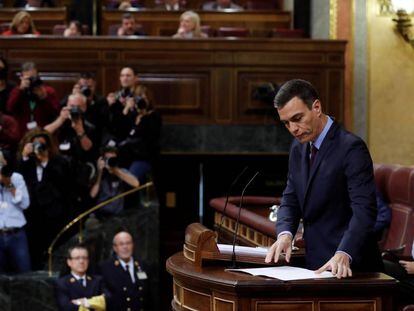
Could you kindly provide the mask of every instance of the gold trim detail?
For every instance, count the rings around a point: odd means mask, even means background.
[[[265,246],[263,247],[271,246],[275,241],[274,239],[246,225],[239,223],[238,231],[237,236],[257,246]],[[236,220],[232,219],[227,216],[223,216],[223,223],[222,228],[234,234],[236,225]],[[219,212],[215,212],[215,226],[219,226],[221,222],[221,215]]]
[[[337,0],[330,0],[329,21],[329,38],[332,39],[337,39],[337,23],[338,23],[337,19],[338,5]]]
[[[195,251],[194,251],[190,249],[184,244],[183,247],[183,253],[185,258],[193,262],[195,262]]]

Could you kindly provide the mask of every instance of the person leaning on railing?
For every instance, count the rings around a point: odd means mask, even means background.
[[[118,150],[114,145],[110,144],[104,147],[101,154],[97,162],[97,169],[98,171],[95,183],[93,185],[90,191],[91,198],[96,199],[98,204],[124,192],[126,187],[138,187],[140,184],[137,178],[126,169],[120,167],[120,159],[118,156]],[[124,199],[122,198],[103,206],[98,212],[98,216],[107,216],[119,214],[124,209]]]

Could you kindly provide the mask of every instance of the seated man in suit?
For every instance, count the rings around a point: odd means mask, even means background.
[[[202,9],[205,10],[224,10],[228,9],[235,10],[243,10],[243,7],[240,6],[234,3],[230,0],[218,0],[214,1],[211,1],[204,4],[203,3]]]
[[[121,27],[119,27],[117,32],[117,36],[142,36],[146,34],[137,27],[135,17],[129,13],[125,13],[122,17],[122,22]]]
[[[133,258],[134,243],[131,234],[125,231],[121,231],[114,236],[113,243],[114,257],[102,263],[100,269],[102,275],[106,286],[111,296],[108,308],[108,310],[118,311],[137,310],[150,310],[148,304],[148,284],[147,286],[148,277],[142,265],[142,263]]]
[[[376,239],[373,230],[377,214],[373,165],[367,146],[360,138],[343,129],[329,116],[323,113],[318,93],[310,83],[299,78],[287,82],[280,88],[275,98],[274,103],[281,121],[295,138],[290,148],[288,178],[277,217],[277,240],[268,251],[266,262],[278,261],[281,254],[285,253],[287,262],[289,262],[292,250],[292,238],[296,233],[301,217],[304,225],[304,237],[306,244],[306,267],[313,270],[318,269],[317,273],[330,269],[337,278],[352,276],[352,270],[367,271],[381,271],[383,267]]]
[[[413,240],[412,250],[411,252],[412,260],[400,260],[397,262],[386,260],[384,260],[385,269],[385,273],[390,275],[400,281],[399,286],[399,291],[398,302],[404,304],[414,304],[414,242]],[[395,259],[399,259],[396,256]]]
[[[84,246],[78,245],[73,247],[69,248],[68,253],[67,264],[71,270],[70,274],[59,278],[56,282],[56,296],[59,309],[65,311],[74,310],[83,311],[92,309],[97,311],[106,310],[106,299],[103,287],[102,277],[86,275],[89,263],[88,251]]]

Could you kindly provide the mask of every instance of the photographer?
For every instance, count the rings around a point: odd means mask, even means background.
[[[138,179],[126,169],[119,167],[118,149],[113,146],[106,146],[103,150],[100,158],[98,159],[97,164],[98,172],[96,181],[90,191],[90,196],[95,199],[96,197],[98,203],[102,202],[124,192],[127,186],[134,187],[138,187],[139,183]],[[106,216],[118,214],[123,210],[124,204],[124,199],[121,198],[105,206],[99,210],[100,214]]]
[[[86,120],[84,115],[87,109],[87,100],[85,96],[79,93],[69,95],[66,107],[65,105],[62,109],[57,119],[43,128],[51,134],[57,133],[58,141],[60,144],[60,149],[63,150],[68,151],[67,154],[76,159],[82,161],[94,161],[96,156],[94,147],[99,144],[95,136],[95,126]]]
[[[120,153],[122,158],[129,167],[132,174],[137,177],[140,183],[145,183],[147,175],[151,172],[155,162],[157,161],[160,150],[160,137],[162,122],[161,117],[157,111],[153,108],[150,92],[146,87],[140,85],[139,90],[140,96],[128,99],[123,112],[132,122],[128,131],[127,137],[119,143]]]
[[[16,118],[19,124],[19,128],[21,135],[32,129],[39,127],[42,127],[54,120],[58,114],[59,104],[55,90],[49,86],[45,85],[38,75],[37,68],[33,62],[23,63],[20,79],[20,85],[15,87],[11,92],[7,104],[7,111]]]
[[[30,203],[29,196],[23,176],[13,171],[10,165],[5,165],[2,162],[0,174],[0,273],[10,272],[9,268],[13,268],[13,272],[21,273],[30,271],[30,258],[27,241],[26,233],[24,227],[26,220],[22,210],[27,209]]]
[[[35,130],[27,133],[22,140],[21,157],[19,169],[25,180],[29,191],[31,202],[30,207],[26,215],[28,222],[27,228],[29,240],[30,252],[32,256],[32,265],[34,269],[42,269],[45,262],[45,256],[47,248],[56,235],[68,221],[68,216],[72,209],[74,199],[73,188],[73,180],[70,168],[68,163],[63,157],[58,154],[57,147],[49,133],[45,131]]]
[[[94,77],[91,73],[82,73],[73,88],[72,94],[81,94],[85,96],[87,100],[86,105],[86,109],[83,115],[85,120],[90,123],[94,125],[95,131],[96,139],[99,145],[100,145],[102,138],[102,132],[108,121],[108,107],[105,98],[96,92],[96,81]],[[61,102],[61,107],[67,106],[68,97],[70,96],[66,96]]]
[[[128,99],[136,96],[138,89],[138,77],[134,69],[130,67],[125,67],[121,70],[119,79],[121,87],[119,91],[108,94],[107,99],[109,110],[109,121],[106,134],[104,141],[110,140],[109,138],[120,141],[126,138],[130,129],[133,121],[127,117],[126,105]]]

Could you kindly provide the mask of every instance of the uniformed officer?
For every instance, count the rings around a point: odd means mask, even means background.
[[[68,253],[67,264],[70,268],[71,271],[69,275],[63,276],[56,281],[55,292],[59,310],[66,311],[82,311],[91,310],[102,311],[106,310],[106,301],[102,278],[99,276],[91,276],[86,274],[89,262],[88,251],[84,246],[79,245],[69,248]]]
[[[100,269],[105,285],[108,290],[111,297],[108,303],[108,310],[125,311],[133,311],[150,310],[148,303],[149,302],[148,293],[148,287],[147,283],[148,277],[143,266],[138,260],[134,260],[133,255],[134,242],[131,234],[125,231],[121,231],[114,236],[113,241],[114,258],[109,259],[101,264]]]

